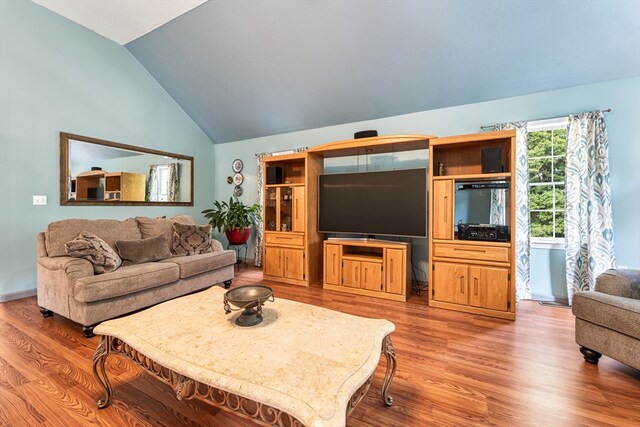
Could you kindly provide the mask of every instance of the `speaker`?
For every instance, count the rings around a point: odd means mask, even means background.
[[[375,137],[379,136],[377,130],[363,130],[365,131],[361,131],[354,133],[354,139],[367,138],[371,137]]]
[[[498,225],[496,228],[496,240],[502,242],[509,242],[510,240],[509,226],[505,225]]]
[[[502,147],[490,147],[486,148],[481,148],[481,157],[482,173],[498,173],[503,172],[502,157]]]
[[[283,172],[282,167],[276,166],[269,166],[266,171],[266,175],[267,185],[278,184],[283,184]]]

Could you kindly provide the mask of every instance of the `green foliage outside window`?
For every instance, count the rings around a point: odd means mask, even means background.
[[[528,146],[529,168],[531,237],[564,237],[564,221],[566,150],[566,128],[531,132],[528,135]]]

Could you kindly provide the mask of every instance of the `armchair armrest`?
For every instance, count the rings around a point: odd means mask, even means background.
[[[615,296],[637,299],[640,300],[640,270],[626,269],[610,269],[599,275],[597,279],[594,288],[595,291]]]

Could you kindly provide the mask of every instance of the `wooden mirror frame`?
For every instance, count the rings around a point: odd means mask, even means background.
[[[94,206],[194,206],[194,157],[167,152],[145,148],[79,135],[64,132],[60,132],[60,205],[71,206],[85,206],[89,205]],[[164,156],[189,161],[190,163],[190,193],[188,202],[142,201],[122,201],[100,200],[77,200],[68,198],[69,190],[69,183],[68,179],[70,175],[69,152],[69,140],[73,140],[137,152]]]

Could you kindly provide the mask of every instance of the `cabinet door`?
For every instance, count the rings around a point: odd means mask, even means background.
[[[364,262],[364,260],[361,264],[361,288],[364,289],[376,291],[383,291],[382,280],[382,263]]]
[[[340,263],[340,255],[339,257],[340,246],[332,244],[325,244],[325,253],[324,260],[325,264],[324,273],[324,280],[326,284],[340,285],[340,272],[341,268]]]
[[[282,254],[284,266],[283,265],[284,272],[283,276],[286,278],[300,280],[304,280],[305,276],[304,271],[304,250],[300,249],[289,249],[281,248]]]
[[[343,260],[342,265],[342,285],[350,287],[359,288],[361,287],[360,281],[361,275],[361,261]]]
[[[508,277],[508,269],[504,268],[469,266],[469,304],[472,306],[486,308],[496,310],[507,311],[508,293],[509,288]]]
[[[278,188],[269,187],[265,189],[264,204],[264,226],[266,231],[276,231],[279,220],[278,209],[277,210],[278,198]]]
[[[292,216],[292,230],[296,232],[305,232],[305,187],[293,187]]]
[[[264,253],[264,270],[266,275],[281,277],[283,276],[283,268],[282,249],[277,247],[265,246]]]
[[[399,294],[403,294],[403,289],[406,284],[406,275],[404,263],[404,251],[399,249],[386,249],[385,278],[385,282],[386,284],[385,289],[387,293]]]
[[[459,264],[434,262],[432,285],[434,288],[433,299],[440,301],[458,304],[467,304],[468,266],[464,264]]]
[[[432,239],[453,239],[453,232],[454,228],[453,221],[453,208],[454,204],[453,197],[453,180],[448,179],[446,180],[433,180],[433,212]]]

